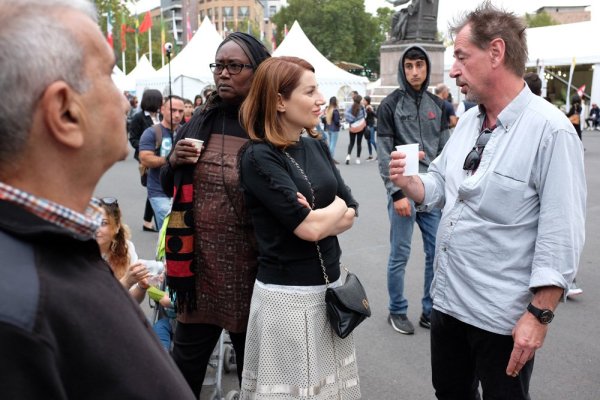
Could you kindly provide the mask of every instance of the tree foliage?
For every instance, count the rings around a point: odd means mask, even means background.
[[[365,12],[364,0],[288,0],[288,6],[281,9],[272,19],[277,28],[275,36],[278,44],[283,40],[284,26],[291,27],[294,21],[298,21],[306,35],[320,52],[331,61],[348,61],[362,65],[374,71],[379,71],[379,49],[381,44],[385,39],[393,10],[386,8],[377,9],[377,17]]]
[[[545,26],[557,25],[558,23],[546,12],[539,12],[541,13],[531,14],[526,13],[525,18],[526,24],[528,28],[542,27]]]

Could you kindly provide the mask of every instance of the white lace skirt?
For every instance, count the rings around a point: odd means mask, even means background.
[[[313,400],[342,400],[361,399],[354,343],[352,334],[342,340],[332,330],[326,316],[324,289],[314,293],[292,293],[288,291],[268,288],[260,284],[255,284],[252,299],[247,333],[241,395],[241,399],[268,400],[308,399]]]

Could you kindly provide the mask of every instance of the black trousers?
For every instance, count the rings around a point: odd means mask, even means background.
[[[151,222],[154,215],[154,212],[148,199],[147,197],[145,207],[143,220],[146,222]]]
[[[210,357],[218,341],[223,329],[219,326],[207,324],[186,324],[177,322],[174,338],[173,358],[197,398],[200,394]],[[234,333],[230,332],[229,334],[235,353],[238,378],[241,386],[241,374],[243,369],[245,340],[246,332],[240,333]]]
[[[360,158],[362,146],[362,141],[365,130],[362,131],[358,133],[349,133],[350,136],[350,140],[348,148],[348,155],[352,155],[351,154],[356,140],[357,150],[357,158]]]
[[[513,346],[512,336],[495,334],[464,323],[448,315],[433,309],[431,316],[431,357],[433,385],[437,399],[450,400],[480,400],[478,388],[480,382],[483,392],[483,400],[529,400],[529,384],[533,368],[534,358],[525,364],[517,377],[510,377],[505,373]]]

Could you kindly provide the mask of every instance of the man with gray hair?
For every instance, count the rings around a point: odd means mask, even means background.
[[[542,346],[558,305],[576,274],[585,236],[586,184],[583,159],[583,147],[570,121],[552,104],[531,92],[523,78],[527,56],[526,30],[522,20],[514,14],[494,7],[490,1],[486,1],[451,28],[455,38],[454,52],[455,60],[449,73],[467,99],[480,105],[465,114],[442,152],[430,165],[427,173],[404,177],[405,154],[393,151],[389,168],[390,180],[415,202],[420,210],[443,209],[436,242],[435,274],[431,288],[433,307],[431,315],[431,352],[432,379],[437,399],[479,399],[478,387],[481,383],[484,398],[495,399],[528,400],[535,354]]]
[[[125,128],[128,103],[110,78],[116,59],[96,23],[96,11],[88,0],[0,0],[0,91],[11,100],[0,102],[0,192],[0,291],[0,394],[9,399],[133,399],[194,399],[191,391],[153,333],[143,313],[113,275],[109,266],[101,257],[94,235],[101,222],[98,201],[90,200],[97,182],[107,169],[127,155]]]

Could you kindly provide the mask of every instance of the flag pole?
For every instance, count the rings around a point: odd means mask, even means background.
[[[149,56],[149,60],[151,65],[153,65],[152,62],[153,62],[152,57],[152,46],[151,48],[152,43],[152,39],[151,32],[152,28],[151,26],[148,30],[148,38]]]
[[[569,78],[567,86],[567,89],[566,94],[567,92],[566,101],[566,107],[567,113],[570,109],[570,95],[572,79],[576,62],[575,56],[574,58],[573,56],[571,67],[570,66]]]
[[[122,34],[121,43],[122,63],[122,69],[124,74],[126,74],[125,53],[125,48],[124,44],[126,43],[126,30],[127,30],[125,26],[125,16],[123,12],[122,14],[122,23],[121,36]]]
[[[163,11],[161,6],[160,14],[160,18],[161,36],[161,66],[165,65],[165,54],[164,47],[165,43],[164,32],[164,28]]]

